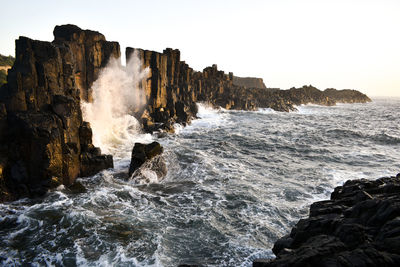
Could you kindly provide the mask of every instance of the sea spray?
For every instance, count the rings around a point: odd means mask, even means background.
[[[139,86],[142,80],[147,78],[149,74],[149,68],[143,68],[140,60],[135,52],[128,60],[126,67],[121,65],[119,59],[111,58],[108,64],[100,73],[99,77],[94,83],[92,87],[93,95],[93,103],[82,102],[83,119],[91,123],[93,133],[93,141],[94,145],[100,147],[104,153],[109,153],[113,154],[118,153],[118,147],[127,142],[133,143],[139,139],[143,139],[143,135],[139,136],[140,132],[140,126],[138,120],[133,116],[133,112],[141,109],[146,103],[146,98],[145,93]]]

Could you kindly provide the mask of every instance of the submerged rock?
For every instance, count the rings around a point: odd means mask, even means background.
[[[310,215],[308,219],[301,219],[288,235],[278,240],[272,249],[277,258],[272,260],[260,259],[254,261],[252,266],[380,266],[400,266],[400,173],[396,177],[382,178],[375,181],[370,181],[365,179],[348,181],[342,186],[337,187],[331,195],[331,200],[322,201],[313,203],[310,208]]]
[[[87,191],[87,190],[84,185],[80,182],[79,181],[75,181],[72,185],[68,187],[68,189],[71,193],[76,194],[86,193]]]
[[[131,161],[129,169],[129,176],[133,178],[137,182],[141,182],[148,183],[160,179],[166,175],[167,171],[165,162],[162,156],[163,148],[158,142],[154,142],[147,144],[135,143],[132,152]]]

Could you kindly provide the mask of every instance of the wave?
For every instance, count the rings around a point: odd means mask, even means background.
[[[328,137],[330,137],[338,139],[346,139],[344,138],[357,140],[361,142],[368,141],[370,141],[377,144],[390,145],[395,145],[400,144],[400,137],[394,136],[392,136],[386,133],[368,134],[357,131],[350,130],[346,129],[332,129],[334,130],[329,130],[324,133],[326,133]]]
[[[271,108],[259,108],[254,112],[264,114],[275,114],[278,112],[276,111]]]
[[[193,119],[189,125],[185,127],[178,125],[174,126],[176,134],[197,132],[199,133],[214,129],[220,127],[224,127],[232,123],[229,119],[229,113],[225,112],[222,108],[215,108],[210,105],[206,103],[197,103],[198,111],[196,119]]]
[[[392,136],[385,133],[379,133],[381,134],[377,134],[370,137],[373,140],[377,143],[381,143],[387,145],[385,144],[395,145],[400,144],[400,137]]]

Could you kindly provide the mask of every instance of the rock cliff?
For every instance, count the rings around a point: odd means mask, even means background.
[[[253,266],[382,266],[399,266],[400,260],[400,173],[397,177],[381,178],[375,181],[361,180],[354,180],[348,181],[342,186],[335,188],[329,200],[317,202],[311,205],[309,218],[300,220],[292,230],[290,234],[278,240],[272,249],[277,258],[273,260],[265,260],[261,259],[253,261]]]
[[[58,45],[67,46],[72,54],[72,58],[74,67],[74,72],[73,74],[77,88],[79,89],[81,100],[88,102],[92,102],[92,96],[91,87],[93,83],[98,77],[101,68],[105,67],[110,57],[120,59],[120,47],[118,42],[114,42],[106,41],[104,35],[98,32],[89,30],[83,30],[76,26],[68,24],[68,25],[56,26],[53,32],[55,38],[53,44]]]
[[[0,201],[12,200],[24,196],[35,196],[44,194],[48,189],[62,184],[70,186],[78,176],[87,176],[92,175],[102,169],[113,167],[112,157],[108,155],[101,155],[100,149],[93,146],[91,129],[89,123],[83,121],[80,104],[80,97],[90,99],[90,85],[97,78],[98,70],[107,63],[109,57],[120,55],[114,50],[120,47],[114,43],[108,43],[103,35],[90,31],[83,31],[74,25],[56,26],[54,33],[56,38],[53,43],[33,40],[22,36],[16,42],[16,58],[13,66],[8,72],[7,83],[0,88]]]
[[[247,88],[268,89],[267,88],[264,83],[262,78],[248,77],[241,77],[233,76],[233,84],[239,86],[241,86]]]
[[[141,120],[144,129],[150,132],[160,128],[165,129],[172,129],[172,122],[177,122],[185,125],[190,119],[196,115],[197,111],[195,90],[192,85],[193,70],[184,62],[180,61],[180,54],[179,50],[167,49],[162,53],[146,50],[132,48],[128,47],[126,50],[126,56],[127,60],[136,52],[143,66],[150,68],[150,73],[148,79],[143,81],[140,86],[145,92],[147,103],[143,110],[136,112],[137,117]]]

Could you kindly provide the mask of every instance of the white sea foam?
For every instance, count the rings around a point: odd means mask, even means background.
[[[300,106],[296,106],[294,107],[298,110],[293,112],[295,112],[295,113],[307,115],[316,113],[315,112],[315,111],[312,107],[314,106],[308,105],[298,105]]]
[[[218,109],[214,108],[206,103],[197,103],[198,111],[197,115],[198,119],[193,120],[190,125],[178,131],[178,133],[184,132],[183,133],[210,129],[224,125],[224,126],[229,123],[227,119],[229,114],[222,109]]]
[[[278,112],[276,111],[271,108],[258,108],[258,110],[254,112],[257,112],[255,113],[270,114],[274,114]]]
[[[222,108],[218,109],[213,107],[210,105],[206,103],[197,103],[198,111],[197,116],[201,119],[209,119],[214,120],[220,117],[220,110],[224,110]]]

